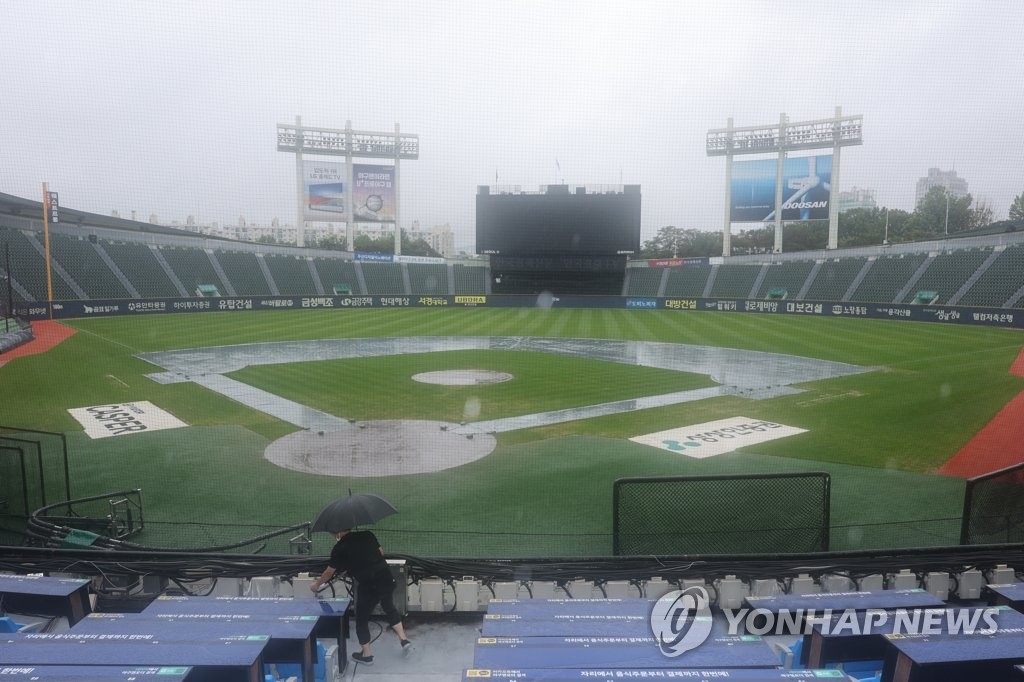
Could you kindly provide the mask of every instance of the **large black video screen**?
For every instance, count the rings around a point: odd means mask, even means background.
[[[549,254],[614,255],[633,254],[640,250],[640,186],[627,186],[625,192],[607,193],[571,193],[564,187],[552,189],[543,194],[490,194],[481,189],[476,198],[476,252],[483,254]]]

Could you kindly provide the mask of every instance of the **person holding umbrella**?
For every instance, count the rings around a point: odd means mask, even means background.
[[[372,494],[353,494],[335,501],[325,507],[314,521],[312,531],[324,530],[331,533],[337,541],[332,550],[328,565],[309,588],[316,593],[339,572],[348,573],[355,581],[355,600],[356,632],[361,651],[352,653],[352,660],[371,666],[373,661],[370,644],[369,618],[374,607],[379,603],[387,619],[388,624],[399,638],[403,653],[408,654],[413,646],[406,635],[400,614],[393,604],[392,595],[396,585],[382,548],[375,535],[369,531],[352,531],[354,526],[375,521],[398,511],[384,499]]]

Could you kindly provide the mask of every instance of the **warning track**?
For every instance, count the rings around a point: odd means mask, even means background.
[[[21,345],[0,355],[0,366],[16,358],[44,353],[75,334],[77,330],[54,321],[38,321],[32,323],[32,330],[35,337],[32,341]]]
[[[939,469],[939,473],[954,476],[969,478],[1024,462],[1024,391],[1014,398],[959,451]],[[1010,369],[1011,374],[1024,377],[1024,350],[1023,348]]]

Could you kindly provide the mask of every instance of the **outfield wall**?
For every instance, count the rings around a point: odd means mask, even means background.
[[[34,320],[143,315],[171,313],[309,309],[515,307],[637,309],[687,311],[708,311],[790,315],[834,318],[879,319],[958,324],[1024,329],[1024,310],[951,306],[814,301],[762,300],[707,298],[670,298],[603,296],[570,296],[543,294],[539,296],[507,295],[478,295],[306,296],[302,297],[266,296],[203,298],[177,298],[134,300],[93,300],[52,302],[38,302],[27,304],[25,317]]]

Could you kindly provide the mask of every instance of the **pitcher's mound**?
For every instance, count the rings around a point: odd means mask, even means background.
[[[488,370],[470,369],[468,370],[449,370],[420,373],[412,376],[413,381],[431,384],[457,386],[468,386],[498,383],[508,381],[514,378],[512,374]]]
[[[435,472],[469,463],[490,454],[497,444],[493,434],[481,433],[464,435],[453,432],[459,425],[435,421],[383,420],[363,422],[341,431],[323,432],[305,430],[290,434],[271,443],[265,450],[265,458],[280,467],[305,473],[344,477],[367,477],[401,475]]]

